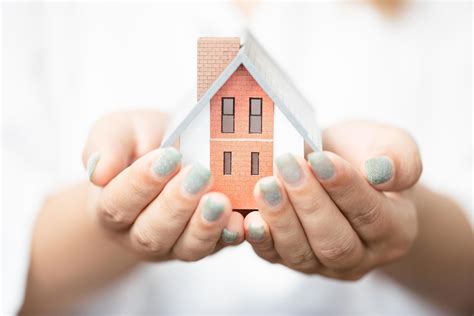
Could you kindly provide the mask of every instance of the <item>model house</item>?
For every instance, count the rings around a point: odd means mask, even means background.
[[[314,110],[289,80],[279,67],[249,33],[241,46],[240,38],[202,38],[198,39],[197,74],[197,103],[185,110],[182,116],[177,118],[168,130],[163,143],[163,147],[178,144],[183,155],[183,163],[197,161],[209,167],[214,179],[214,190],[225,193],[231,200],[234,210],[256,210],[253,189],[259,178],[272,175],[274,171],[273,161],[278,155],[289,152],[303,156],[305,142],[314,150],[321,150],[321,140],[319,130],[316,125]]]

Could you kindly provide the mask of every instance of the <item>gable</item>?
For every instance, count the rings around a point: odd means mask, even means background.
[[[186,114],[182,120],[176,122],[176,125],[170,127],[165,135],[162,147],[170,146],[177,141],[180,135],[198,113],[209,103],[211,98],[216,94],[235,71],[242,65],[246,68],[259,85],[272,100],[274,104],[287,118],[293,126],[313,150],[322,150],[321,136],[318,128],[316,122],[315,112],[313,108],[291,82],[288,77],[269,56],[250,34],[247,34],[247,39],[237,55],[229,64],[204,94],[195,106]]]
[[[273,110],[274,104],[272,100],[259,85],[245,67],[244,65],[240,65],[236,71],[231,75],[225,83],[210,100],[210,104],[211,120],[210,124],[211,132],[211,138],[273,138],[273,120],[274,116]],[[262,133],[249,133],[250,103],[250,98],[257,98],[262,100]],[[235,116],[233,118],[234,126],[234,133],[222,133],[221,121],[222,119],[222,98],[233,98]]]

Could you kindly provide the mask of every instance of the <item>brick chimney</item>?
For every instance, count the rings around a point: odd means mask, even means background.
[[[217,78],[237,54],[240,48],[240,38],[236,37],[203,37],[198,39],[197,73],[197,99],[199,100]]]

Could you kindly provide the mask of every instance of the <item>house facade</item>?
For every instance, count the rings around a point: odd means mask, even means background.
[[[234,209],[256,209],[255,202],[253,195],[253,189],[258,179],[273,174],[273,138],[274,104],[243,65],[241,65],[211,99],[210,104],[210,169],[214,177],[214,188],[218,191],[226,193],[233,203]]]
[[[197,70],[197,103],[186,110],[171,123],[162,143],[163,147],[178,144],[183,155],[183,164],[198,162],[210,168],[213,178],[213,190],[222,192],[230,198],[234,210],[253,210],[257,209],[253,194],[254,186],[260,178],[273,175],[275,170],[273,163],[275,157],[288,152],[298,155],[304,155],[305,142],[314,150],[321,150],[320,135],[315,123],[315,116],[312,108],[274,62],[249,33],[244,44],[240,45],[240,38],[202,38],[198,39]]]

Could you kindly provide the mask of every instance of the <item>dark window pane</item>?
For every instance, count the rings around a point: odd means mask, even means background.
[[[251,175],[259,175],[259,153],[257,152],[252,152],[251,155]]]
[[[225,133],[233,133],[234,131],[234,116],[229,115],[226,115],[222,116],[222,132]]]
[[[262,117],[260,116],[250,116],[250,133],[262,133]]]
[[[251,103],[250,112],[251,115],[261,115],[262,101],[261,99],[251,99]]]
[[[232,153],[230,152],[224,152],[224,160],[223,164],[224,168],[224,175],[229,175],[231,174],[232,164]]]
[[[233,115],[234,113],[234,99],[230,98],[223,98],[223,114],[228,115]]]

